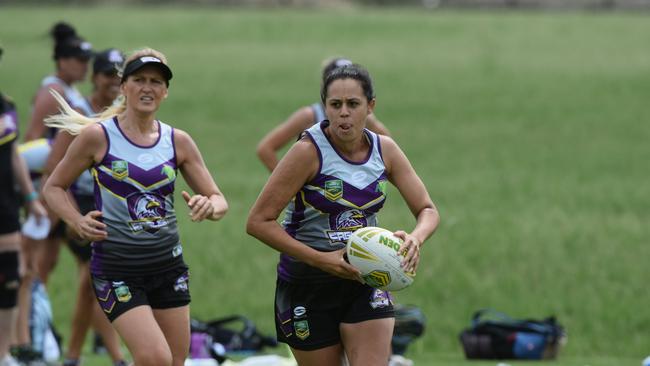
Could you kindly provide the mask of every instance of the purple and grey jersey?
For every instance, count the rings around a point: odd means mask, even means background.
[[[323,130],[330,122],[324,121],[306,130],[306,134],[316,146],[319,158],[319,171],[313,179],[302,187],[285,211],[286,215],[282,223],[286,232],[297,240],[319,251],[332,251],[344,248],[351,233],[360,227],[377,226],[377,213],[385,203],[387,178],[378,135],[366,129],[364,133],[370,144],[369,152],[364,162],[352,162],[341,156],[326,136]],[[289,282],[325,282],[338,278],[315,268],[282,253],[278,267],[278,276]]]
[[[108,240],[92,243],[91,272],[95,275],[152,275],[171,269],[182,263],[182,249],[178,234],[173,195],[177,169],[172,127],[157,120],[159,131],[158,141],[150,146],[140,146],[130,141],[120,128],[115,118],[99,122],[104,130],[108,145],[107,151],[101,162],[93,166],[92,170],[95,181],[95,206],[103,213],[102,220],[107,226]]]

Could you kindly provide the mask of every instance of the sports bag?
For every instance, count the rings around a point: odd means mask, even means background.
[[[556,359],[560,346],[566,342],[566,334],[562,326],[557,323],[554,316],[541,320],[533,320],[529,319],[521,320],[514,319],[502,313],[489,309],[483,309],[476,312],[472,317],[471,326],[463,331],[459,336],[467,359],[525,359],[529,360],[550,359]]]
[[[413,305],[394,304],[395,318],[395,323],[391,343],[392,349],[392,353],[398,355],[404,355],[406,352],[409,345],[416,339],[422,336],[424,332],[426,323],[426,318],[420,308]]]
[[[249,319],[240,315],[234,315],[205,322],[191,319],[191,328],[192,338],[202,342],[206,342],[207,337],[201,337],[199,334],[209,335],[209,342],[220,343],[226,353],[249,352],[256,352],[261,350],[265,347],[277,347],[277,340],[273,337],[266,336],[259,333],[254,323]]]

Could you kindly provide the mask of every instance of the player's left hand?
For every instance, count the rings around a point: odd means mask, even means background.
[[[198,194],[191,196],[187,191],[182,191],[182,195],[187,204],[190,209],[190,217],[193,222],[198,222],[202,221],[207,218],[212,216],[214,209],[213,205],[211,201],[208,197]]]
[[[417,269],[419,263],[420,255],[420,249],[421,243],[416,237],[401,230],[393,232],[395,236],[403,240],[403,242],[399,250],[399,251],[404,257],[401,264],[403,269],[407,272],[415,273]]]

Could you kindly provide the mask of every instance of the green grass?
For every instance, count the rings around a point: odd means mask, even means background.
[[[426,334],[408,352],[418,365],[465,365],[457,336],[477,308],[492,307],[519,317],[544,317],[554,313],[569,332],[568,345],[561,351],[558,365],[638,365],[647,354],[650,323],[648,277],[650,200],[647,104],[650,97],[649,16],[623,13],[428,12],[411,10],[252,10],[209,8],[21,8],[1,7],[0,12],[0,42],[6,50],[0,68],[1,89],[17,101],[23,127],[28,117],[31,99],[40,79],[53,69],[48,27],[60,18],[75,23],[80,33],[100,49],[115,46],[127,50],[147,45],[166,52],[175,74],[169,96],[158,117],[192,134],[232,208],[222,223],[190,224],[179,206],[181,234],[192,273],[192,315],[203,320],[239,312],[251,317],[267,334],[273,331],[272,302],[277,253],[244,234],[245,217],[268,175],[253,153],[257,141],[297,107],[317,101],[320,60],[331,55],[344,55],[369,67],[377,86],[377,116],[388,126],[426,184],[441,213],[442,223],[436,235],[426,243],[416,283],[396,296],[400,302],[420,305],[428,318]],[[75,266],[66,251],[57,269],[50,288],[57,326],[67,335],[75,288]],[[394,188],[380,217],[382,226],[393,229],[413,227],[413,219]],[[105,359],[89,356],[89,365],[109,364]],[[496,362],[470,362],[474,365],[492,365]]]

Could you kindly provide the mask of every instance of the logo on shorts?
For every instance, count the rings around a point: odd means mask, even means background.
[[[18,289],[20,284],[18,280],[13,280],[5,282],[4,288],[7,290],[14,290]]]
[[[335,201],[342,197],[343,191],[343,184],[342,180],[337,179],[335,180],[329,180],[325,181],[324,185],[325,195],[326,198],[331,201]]]
[[[306,320],[298,320],[300,321],[295,321],[293,322],[294,326],[294,330],[296,335],[299,339],[304,340],[309,337],[310,333],[308,321]]]
[[[124,180],[128,175],[128,162],[127,162],[123,160],[115,160],[117,161],[113,161],[111,165],[112,177],[117,180],[120,181]]]
[[[305,307],[301,306],[298,306],[293,309],[294,317],[295,319],[299,319],[305,317],[307,311]]]
[[[189,274],[190,273],[186,272],[177,278],[173,288],[175,292],[187,292],[188,290]]]
[[[118,301],[121,302],[128,302],[132,297],[132,296],[128,287],[124,284],[125,283],[121,281],[119,282],[113,282],[114,291]]]
[[[369,304],[373,309],[382,308],[389,306],[391,304],[391,300],[390,295],[388,292],[377,289],[375,289],[372,294],[371,296],[371,300]]]

